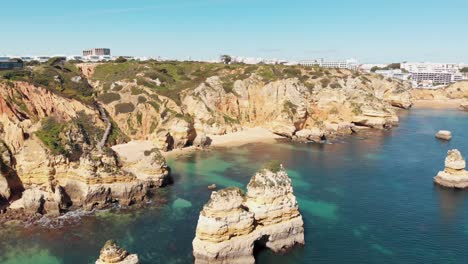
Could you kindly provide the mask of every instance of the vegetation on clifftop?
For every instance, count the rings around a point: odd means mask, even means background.
[[[272,160],[264,164],[263,168],[272,172],[275,173],[279,172],[281,169],[281,162],[277,160]]]
[[[41,129],[36,132],[36,135],[44,144],[51,152],[54,155],[63,155],[67,153],[62,138],[61,134],[63,131],[66,124],[58,121],[55,119],[50,117],[43,119]]]
[[[247,79],[254,74],[260,78],[266,83],[289,78],[297,78],[308,87],[312,88],[315,87],[314,80],[320,81],[323,86],[327,86],[334,80],[334,87],[338,87],[335,77],[359,76],[359,73],[347,70],[325,69],[317,67],[276,65],[255,64],[257,65],[235,64],[230,64],[195,62],[188,62],[166,61],[162,62],[154,61],[141,62],[135,61],[126,61],[128,62],[116,63],[111,62],[100,64],[96,68],[92,79],[100,82],[103,87],[111,87],[112,84],[119,81],[127,81],[131,82],[136,81],[138,85],[147,87],[153,89],[156,93],[170,98],[180,104],[180,92],[186,89],[193,89],[205,82],[207,78],[214,76],[220,77],[222,86],[227,93],[235,93],[234,88],[235,81]]]
[[[81,77],[81,73],[73,63],[63,61],[58,58],[52,58],[46,63],[27,68],[20,70],[12,70],[3,72],[0,76],[0,80],[13,81],[23,81],[46,88],[52,92],[64,97],[78,100],[85,103],[90,104],[94,101],[93,98],[94,93],[93,88],[87,81],[86,79]]]

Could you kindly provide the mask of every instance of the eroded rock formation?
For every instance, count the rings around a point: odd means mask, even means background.
[[[437,132],[435,136],[436,136],[436,138],[444,140],[451,140],[452,136],[452,133],[449,131],[445,130],[441,130]]]
[[[254,175],[247,186],[247,191],[246,195],[239,188],[229,188],[213,192],[209,201],[203,208],[200,214],[196,231],[196,236],[193,242],[193,252],[195,259],[195,263],[255,263],[253,254],[254,246],[256,245],[268,248],[275,252],[284,252],[296,245],[304,245],[304,233],[303,222],[292,187],[291,181],[282,166],[278,165],[279,170],[263,169]]]
[[[459,107],[463,110],[463,105],[466,105],[466,98],[468,98],[468,81],[460,81],[452,84],[446,87],[438,89],[423,89],[419,88],[411,90],[411,95],[415,101],[428,102],[434,102],[439,103],[452,104]]]
[[[92,83],[101,94],[99,98],[109,114],[123,132],[133,140],[151,140],[162,150],[169,150],[194,145],[202,146],[207,136],[220,135],[254,127],[262,127],[286,138],[308,141],[319,141],[327,137],[352,133],[356,125],[379,129],[389,128],[399,123],[394,107],[409,109],[413,104],[409,84],[397,80],[389,81],[376,75],[363,75],[345,70],[314,70],[300,69],[300,77],[280,77],[270,80],[256,73],[238,74],[242,69],[214,73],[201,80],[197,77],[191,88],[182,89],[176,96],[167,96],[159,91],[173,85],[170,80],[146,77],[153,75],[172,78],[173,73],[168,73],[166,68],[153,72],[150,66],[146,66],[130,78],[112,82],[109,89],[101,80]],[[100,79],[100,65],[95,70]],[[227,83],[225,79],[240,76]],[[177,78],[189,79],[188,74]],[[181,70],[186,66],[181,64]],[[90,74],[89,79],[95,78]]]
[[[434,179],[436,183],[445,187],[454,188],[468,188],[468,171],[465,170],[466,166],[465,160],[461,154],[458,150],[455,149],[448,151],[448,155],[445,160],[445,167],[444,171],[440,171]]]
[[[90,104],[63,97],[48,90],[25,82],[0,83],[0,135],[2,139],[0,143],[0,209],[6,206],[13,210],[21,209],[28,214],[38,214],[58,215],[72,209],[82,207],[86,209],[103,208],[115,202],[125,206],[144,201],[150,189],[159,187],[166,184],[169,172],[164,159],[157,150],[153,150],[136,164],[122,163],[118,154],[106,145],[103,135],[118,137],[118,130],[109,135],[109,119],[103,120],[102,111]]]
[[[130,254],[125,250],[119,247],[116,242],[112,240],[108,240],[105,244],[103,248],[101,249],[99,259],[94,263],[99,264],[139,264],[139,257],[135,254]]]

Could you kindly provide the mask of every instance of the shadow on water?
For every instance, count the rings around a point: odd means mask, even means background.
[[[434,184],[434,190],[439,199],[439,207],[443,221],[449,222],[453,222],[457,220],[460,215],[463,211],[464,207],[463,205],[468,199],[468,191],[459,189],[452,189],[444,187]]]

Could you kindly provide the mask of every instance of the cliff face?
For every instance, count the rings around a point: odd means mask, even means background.
[[[412,105],[409,85],[400,81],[383,79],[376,75],[362,75],[344,70],[328,70],[308,68],[295,69],[259,66],[252,70],[245,66],[233,66],[227,69],[221,68],[216,71],[203,68],[208,65],[188,66],[183,63],[177,64],[134,65],[130,75],[119,72],[119,66],[100,65],[94,69],[94,75],[90,77],[94,86],[100,92],[98,98],[124,133],[133,139],[154,141],[163,150],[185,147],[210,135],[220,135],[256,126],[265,127],[278,134],[290,138],[315,139],[336,134],[350,134],[355,125],[381,129],[391,127],[399,122],[393,107],[408,108]],[[206,71],[206,77],[200,77],[202,70]],[[180,70],[184,75],[177,75]]]
[[[304,231],[302,217],[299,212],[298,207],[292,188],[290,179],[282,167],[278,167],[278,171],[273,172],[269,169],[262,170],[253,176],[248,185],[246,196],[237,188],[229,188],[212,193],[210,200],[203,208],[198,221],[195,238],[193,242],[193,253],[195,257],[195,263],[254,263],[253,251],[255,245],[268,248],[276,252],[283,252],[296,245],[304,244]]]
[[[457,82],[448,86],[444,88],[438,89],[411,89],[411,93],[415,100],[445,100],[468,99],[468,81],[464,81],[460,82]]]
[[[2,154],[0,184],[0,203],[14,210],[22,210],[29,214],[39,213],[56,215],[74,208],[83,207],[87,209],[106,207],[115,202],[125,205],[137,203],[145,199],[149,189],[163,185],[167,181],[168,170],[164,160],[156,149],[141,161],[139,167],[123,165],[117,153],[108,147],[98,146],[108,125],[100,113],[98,106],[84,103],[74,99],[66,98],[43,87],[20,81],[18,82],[0,82],[0,133],[1,139],[0,150]],[[118,141],[119,134],[116,130],[112,140]],[[148,168],[151,168],[151,177],[148,177]]]
[[[149,188],[159,187],[167,181],[168,169],[158,150],[147,149],[135,160],[124,152],[116,152],[110,147],[131,140],[150,140],[162,151],[194,145],[206,145],[210,135],[220,135],[256,126],[267,128],[279,135],[293,139],[318,141],[330,136],[351,133],[357,125],[380,129],[391,127],[399,122],[393,106],[407,108],[412,105],[406,82],[385,80],[376,75],[365,75],[345,70],[265,65],[252,66],[181,62],[135,62],[74,65],[55,59],[47,63],[22,71],[0,75],[0,129],[2,158],[0,184],[0,203],[11,208],[23,208],[31,212],[62,212],[75,207],[100,208],[116,201],[125,205],[136,203],[144,199]],[[26,199],[20,199],[23,189],[30,190]]]

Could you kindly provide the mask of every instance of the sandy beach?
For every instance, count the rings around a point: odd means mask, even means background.
[[[209,135],[208,137],[212,140],[210,146],[210,147],[223,146],[239,146],[250,143],[259,142],[273,142],[281,137],[264,128],[258,127],[250,128],[237,132],[221,135]],[[130,160],[134,160],[143,155],[144,151],[157,147],[152,141],[131,141],[125,144],[116,145],[112,147],[123,159]],[[161,152],[165,158],[172,158],[199,150],[199,148],[191,146],[181,149],[177,149],[167,152]]]

